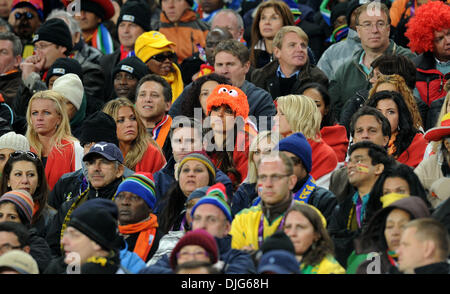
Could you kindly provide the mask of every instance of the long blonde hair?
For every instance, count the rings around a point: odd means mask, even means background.
[[[321,115],[314,100],[307,96],[303,95],[295,95],[291,94],[291,95],[282,96],[277,98],[277,107],[284,115],[293,133],[301,132],[307,139],[311,139],[317,141],[320,136]]]
[[[53,102],[55,107],[56,113],[61,117],[61,121],[52,137],[51,143],[58,151],[64,147],[61,140],[75,141],[79,141],[74,137],[72,136],[70,126],[69,119],[66,110],[64,109],[65,99],[61,94],[55,91],[49,90],[41,91],[34,94],[29,101],[26,116],[28,127],[27,126],[26,136],[29,142],[31,147],[35,149],[37,155],[42,157],[43,146],[39,139],[39,136],[32,126],[31,115],[31,107],[34,100],[40,99],[49,100]]]
[[[253,157],[255,153],[258,149],[259,143],[264,140],[270,140],[270,143],[276,145],[281,139],[281,135],[277,132],[267,131],[263,131],[259,133],[256,136],[253,140],[250,145],[248,159],[248,171],[247,176],[246,183],[256,183],[257,181],[257,164],[254,160]]]
[[[129,151],[124,158],[124,165],[130,169],[134,170],[136,166],[142,159],[144,155],[148,148],[148,144],[150,143],[157,147],[160,152],[162,151],[159,146],[150,136],[147,132],[139,114],[136,110],[134,105],[129,99],[122,97],[111,100],[105,104],[102,111],[111,116],[117,122],[119,109],[123,107],[129,107],[132,111],[136,118],[137,126],[137,134],[136,138],[132,141],[131,146]]]
[[[375,83],[369,92],[369,100],[377,91],[377,89],[380,84],[386,83],[394,85],[399,93],[401,94],[405,102],[412,117],[413,121],[414,127],[418,129],[423,128],[423,122],[418,109],[417,103],[411,90],[407,85],[403,77],[397,74],[393,74],[391,75],[380,75]]]

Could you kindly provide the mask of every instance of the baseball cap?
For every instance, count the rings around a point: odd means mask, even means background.
[[[101,141],[92,146],[88,153],[84,155],[83,160],[84,161],[89,161],[92,157],[93,155],[98,154],[111,161],[117,161],[121,163],[123,163],[124,158],[120,150],[115,144],[102,141]]]

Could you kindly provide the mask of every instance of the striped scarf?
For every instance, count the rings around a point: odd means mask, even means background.
[[[97,28],[92,37],[92,47],[93,47],[99,50],[105,54],[109,54],[113,53],[114,50],[113,45],[113,41],[109,32],[105,26],[101,23]]]

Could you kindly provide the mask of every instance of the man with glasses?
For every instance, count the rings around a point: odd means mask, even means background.
[[[9,17],[8,22],[12,27],[15,34],[21,39],[23,47],[22,57],[26,58],[29,56],[33,55],[33,46],[31,43],[34,34],[44,20],[43,7],[43,0],[14,0],[12,4],[12,8]]]
[[[369,141],[363,141],[351,145],[348,153],[350,158],[347,168],[348,179],[350,184],[357,190],[351,197],[346,197],[344,201],[337,206],[334,211],[329,224],[328,229],[334,243],[336,258],[343,267],[346,267],[348,257],[354,249],[353,240],[359,235],[366,225],[368,221],[365,217],[367,204],[370,197],[370,192],[373,186],[384,170],[394,164],[394,160],[388,155],[386,150],[381,146]]]
[[[275,154],[267,155],[261,158],[258,164],[257,173],[257,185],[258,193],[261,198],[260,203],[256,206],[243,210],[235,216],[231,226],[232,244],[232,248],[242,250],[254,251],[260,248],[266,238],[270,236],[276,231],[281,229],[284,223],[284,217],[285,213],[294,201],[292,193],[297,181],[297,177],[294,173],[294,165],[291,159],[283,152],[276,152]]]
[[[412,58],[416,55],[409,50],[397,45],[389,39],[390,29],[390,23],[389,10],[385,4],[377,2],[370,2],[359,7],[355,10],[356,18],[356,28],[358,35],[361,40],[362,49],[355,52],[352,59],[344,63],[337,69],[334,77],[330,82],[330,97],[332,97],[332,103],[334,107],[335,114],[339,117],[342,108],[346,101],[354,95],[356,91],[370,88],[369,76],[372,70],[371,63],[378,57],[384,54],[392,54],[403,55]]]

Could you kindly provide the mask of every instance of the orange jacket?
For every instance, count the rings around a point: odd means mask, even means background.
[[[165,165],[166,161],[163,155],[159,150],[159,149],[150,143],[149,143],[148,147],[142,158],[140,162],[138,162],[135,168],[135,172],[147,172],[154,173],[158,171]]]
[[[204,48],[206,44],[206,37],[209,31],[209,25],[199,19],[194,11],[190,10],[186,10],[185,12],[177,23],[173,23],[169,21],[165,14],[161,11],[160,17],[161,23],[159,31],[166,36],[166,38],[176,44],[175,51],[178,57],[178,62],[180,65],[185,58],[192,56],[196,51],[198,53],[197,44]]]

